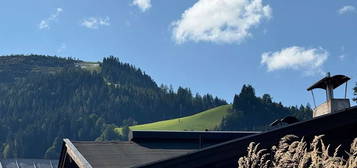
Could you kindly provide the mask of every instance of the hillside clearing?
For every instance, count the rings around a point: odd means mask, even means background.
[[[83,69],[93,72],[94,71],[99,72],[101,70],[100,67],[99,63],[97,62],[81,62],[76,65]]]
[[[233,105],[223,105],[218,107],[217,107],[195,114],[195,115],[179,118],[168,120],[161,121],[157,122],[133,126],[129,127],[131,130],[173,130],[186,131],[184,130],[190,131],[194,130],[195,131],[214,130],[220,124],[222,120],[228,113],[231,109]],[[115,130],[118,134],[122,134],[122,128],[116,128]]]

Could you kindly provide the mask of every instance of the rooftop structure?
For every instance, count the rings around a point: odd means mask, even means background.
[[[307,90],[311,92],[313,96],[315,107],[314,111],[313,112],[313,117],[316,117],[330,113],[333,113],[340,110],[345,109],[350,107],[350,103],[349,99],[346,98],[347,92],[347,83],[350,78],[346,76],[342,75],[336,75],[331,77],[329,72],[327,76],[317,82],[308,88]],[[326,102],[325,102],[317,107],[316,106],[315,100],[313,92],[314,89],[324,89],[326,92]],[[334,89],[335,89],[346,82],[345,91],[345,97],[343,98],[334,98]]]

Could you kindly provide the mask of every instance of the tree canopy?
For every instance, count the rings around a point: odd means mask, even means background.
[[[272,97],[268,94],[265,94],[261,97],[257,97],[255,94],[255,89],[250,85],[243,85],[240,94],[234,96],[233,105],[232,111],[230,113],[223,121],[219,129],[224,130],[264,130],[269,129],[269,124],[275,120],[288,116],[294,116],[301,120],[304,120],[312,118],[312,110],[309,105],[297,107],[298,106],[284,107],[281,102],[277,103],[272,101]]]
[[[354,93],[355,96],[357,96],[357,82],[356,85],[353,89]],[[355,97],[353,99],[356,103],[357,101],[357,97]]]

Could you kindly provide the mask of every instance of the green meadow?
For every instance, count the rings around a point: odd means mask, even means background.
[[[190,131],[195,130],[193,131],[213,130],[218,126],[219,126],[222,120],[229,112],[232,108],[232,105],[228,104],[230,105],[224,105],[204,111],[190,116],[179,118],[167,120],[151,123],[136,125],[129,127],[132,130],[165,130]],[[116,128],[115,130],[118,134],[122,134],[122,128]]]

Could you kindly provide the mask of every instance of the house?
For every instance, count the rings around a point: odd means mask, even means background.
[[[255,142],[260,143],[261,148],[269,149],[278,143],[281,137],[289,134],[293,134],[304,138],[309,141],[311,141],[315,135],[325,135],[324,140],[327,144],[330,144],[332,148],[341,144],[340,151],[348,151],[348,150],[353,139],[357,137],[357,107],[354,107],[333,113],[317,117],[307,121],[302,121],[287,126],[256,134],[236,139],[212,146],[196,151],[182,155],[163,160],[159,160],[151,163],[139,166],[137,167],[150,168],[184,168],[223,167],[237,167],[237,160],[242,156],[246,155],[247,153],[246,149],[250,142]]]
[[[252,142],[260,143],[260,148],[270,149],[270,147],[277,144],[282,137],[289,134],[293,134],[311,141],[315,135],[325,135],[324,141],[334,147],[341,145],[340,151],[348,150],[353,139],[357,137],[357,107],[351,107],[348,99],[336,99],[333,95],[333,90],[349,80],[347,76],[337,75],[332,77],[329,75],[308,88],[309,92],[315,89],[322,89],[326,90],[327,96],[326,102],[314,109],[314,118],[306,121],[302,121],[263,132],[219,132],[211,131],[193,132],[179,131],[175,132],[163,131],[133,131],[128,142],[78,142],[65,139],[63,145],[59,163],[59,168],[74,168],[78,167],[85,168],[98,167],[102,168],[123,167],[158,168],[200,168],[215,167],[220,168],[233,167],[237,167],[237,160],[242,156],[247,154],[246,148]]]
[[[260,132],[232,131],[154,131],[132,131],[128,141],[99,142],[87,141],[71,141],[68,139],[64,139],[64,140],[58,168],[69,168],[84,167],[88,168],[93,167],[114,168],[121,167],[136,167],[160,160],[163,160],[194,152],[201,149],[217,144],[242,137],[256,134]]]

